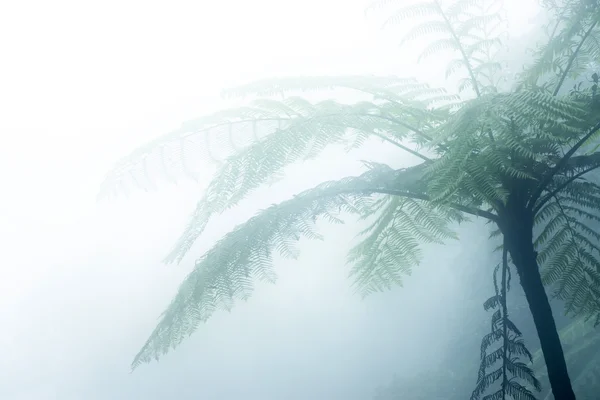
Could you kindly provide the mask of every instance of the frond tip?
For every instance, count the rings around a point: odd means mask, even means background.
[[[372,224],[360,233],[365,237],[361,242],[350,251],[348,260],[353,266],[351,273],[355,284],[363,296],[376,292],[390,289],[395,285],[402,286],[402,277],[411,273],[410,267],[418,263],[421,257],[420,244],[425,243],[435,243],[442,244],[449,239],[457,239],[456,235],[449,227],[448,223],[461,217],[451,209],[444,207],[435,207],[431,203],[404,197],[392,196],[387,196],[374,202],[372,209],[376,210],[379,214]],[[368,217],[368,213],[362,217]]]
[[[321,239],[320,235],[313,228],[317,218],[323,218],[336,222],[343,222],[335,215],[343,211],[352,214],[365,215],[373,203],[367,199],[375,193],[390,195],[395,190],[402,196],[402,189],[408,190],[419,182],[420,174],[415,174],[415,169],[395,170],[381,164],[358,176],[321,184],[277,205],[267,208],[226,235],[198,260],[193,270],[182,283],[176,296],[163,314],[160,322],[132,363],[132,368],[165,354],[194,332],[200,322],[204,322],[218,309],[230,310],[236,300],[247,300],[251,294],[254,280],[273,282],[276,277],[273,267],[273,252],[285,257],[297,257],[295,245],[300,238]],[[412,247],[398,250],[397,261],[413,262],[417,258]],[[359,283],[366,292],[376,275],[371,275],[373,279],[360,278]],[[420,214],[416,214],[413,223],[418,223]],[[425,226],[432,222],[424,220]]]

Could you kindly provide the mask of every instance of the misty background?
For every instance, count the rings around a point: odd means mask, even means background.
[[[352,290],[345,255],[360,227],[320,224],[325,242],[302,242],[299,260],[279,260],[277,285],[257,284],[252,300],[237,304],[231,313],[218,312],[189,339],[158,363],[144,365],[130,375],[130,364],[193,263],[219,237],[260,209],[325,180],[360,173],[360,159],[378,160],[396,166],[410,165],[411,158],[376,143],[341,158],[339,148],[325,152],[319,159],[290,169],[286,180],[257,192],[240,206],[215,220],[180,266],[160,263],[174,244],[214,170],[207,164],[199,184],[181,179],[176,186],[163,182],[155,192],[132,191],[129,195],[97,203],[96,196],[105,173],[120,159],[138,146],[177,127],[183,122],[239,102],[220,98],[221,89],[268,77],[307,75],[393,74],[405,77],[415,76],[434,85],[444,85],[445,60],[430,59],[416,65],[419,43],[399,48],[399,34],[393,29],[380,29],[385,12],[365,16],[365,0],[246,1],[222,0],[216,2],[62,1],[8,1],[0,4],[0,181],[3,187],[0,199],[0,350],[0,398],[8,400],[236,399],[371,399],[377,386],[389,384],[394,375],[412,376],[435,367],[462,339],[473,345],[465,355],[476,371],[480,336],[468,323],[486,324],[489,318],[480,304],[491,294],[491,271],[499,255],[489,257],[494,244],[487,241],[487,228],[477,223],[460,227],[461,242],[427,247],[425,259],[400,288],[362,300]],[[511,41],[539,26],[534,22],[539,10],[535,0],[506,0]]]

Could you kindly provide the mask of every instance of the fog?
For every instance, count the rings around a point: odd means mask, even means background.
[[[277,260],[277,285],[258,284],[249,302],[236,304],[231,313],[218,312],[189,339],[163,359],[130,372],[130,364],[193,263],[219,237],[260,209],[323,181],[360,173],[360,159],[375,159],[401,167],[415,161],[376,142],[346,156],[334,148],[315,161],[289,169],[286,180],[255,193],[240,206],[216,219],[180,266],[160,263],[174,244],[214,170],[207,165],[199,184],[181,179],[176,186],[163,182],[153,192],[133,191],[127,196],[96,202],[96,196],[105,173],[123,156],[144,143],[179,126],[183,122],[234,103],[220,98],[221,89],[264,77],[295,75],[391,74],[413,76],[444,85],[442,61],[431,60],[416,66],[417,44],[400,50],[396,33],[381,29],[381,18],[364,16],[365,0],[246,1],[192,2],[38,1],[5,2],[0,6],[1,86],[0,99],[0,174],[3,190],[0,199],[0,326],[0,398],[8,400],[185,399],[371,399],[376,386],[388,384],[394,374],[409,376],[432,365],[451,345],[451,341],[470,333],[460,326],[466,320],[487,318],[483,310],[475,317],[462,301],[467,298],[480,306],[470,279],[489,279],[478,267],[491,261],[485,226],[475,224],[460,227],[461,242],[427,247],[425,259],[400,288],[362,300],[352,289],[345,258],[359,227],[318,224],[326,239],[323,243],[302,241],[299,260]],[[536,1],[506,1],[512,33],[519,36],[531,28]],[[434,328],[444,326],[444,338]]]

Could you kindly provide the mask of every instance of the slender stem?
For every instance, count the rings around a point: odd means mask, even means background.
[[[546,203],[552,198],[556,196],[560,192],[570,184],[584,175],[600,167],[600,162],[579,172],[568,179],[560,185],[554,190],[542,198],[537,204],[534,208],[534,213],[537,213],[543,206]]]
[[[596,20],[588,29],[585,33],[577,47],[569,59],[567,65],[562,74],[557,86],[553,92],[553,96],[556,96],[560,90],[568,73],[570,70],[579,52],[585,41],[590,35],[593,30],[597,24]]]
[[[443,10],[438,0],[433,0],[440,14],[444,20],[453,39],[458,46],[464,62],[470,76],[472,82],[473,88],[477,96],[480,97],[481,95],[475,76],[470,64],[469,59],[466,54],[464,48],[452,26],[452,25]]]
[[[583,144],[597,132],[600,128],[600,122],[594,126],[568,151],[550,171],[547,175],[542,181],[530,199],[528,205],[529,209],[533,209],[537,201],[546,188],[551,182],[556,174],[564,167],[565,167],[569,160]]]
[[[428,141],[433,141],[433,138],[421,131],[417,128],[396,118],[388,116],[381,114],[380,115],[374,114],[370,114],[366,113],[362,114],[359,113],[355,115],[362,115],[375,117],[387,120],[393,122],[406,128],[416,133],[417,135],[422,137]]]
[[[353,113],[352,115],[376,118],[383,119],[401,126],[413,132],[428,141],[432,141],[434,139],[411,124],[405,122],[393,117],[387,116],[383,114],[357,113]],[[194,129],[192,123],[185,123],[180,130],[168,135],[169,136],[176,135],[182,137],[188,136],[203,131],[229,125],[233,123],[230,121],[209,126],[198,131]],[[262,118],[246,119],[233,122],[235,123],[273,121],[290,121],[294,118],[288,117],[273,117],[271,118]],[[314,119],[322,117],[326,118],[328,117],[345,116],[349,115],[346,113],[329,113],[307,118],[307,120]],[[157,142],[153,142],[148,145],[155,145]],[[423,158],[421,155],[417,157]],[[185,132],[191,132],[186,134]]]
[[[560,17],[557,17],[557,20],[551,33],[549,37],[545,53],[542,57],[543,60],[549,53],[551,49],[550,45],[554,39],[556,35],[556,33],[561,22]],[[537,85],[538,79],[539,81],[539,75],[535,80],[534,85],[538,86]]]
[[[503,330],[503,355],[502,378],[502,400],[506,400],[506,393],[508,385],[507,369],[508,357],[508,329],[507,322],[508,318],[507,295],[507,280],[508,258],[508,252],[506,239],[504,239],[502,263],[502,281],[501,294],[502,308]]]
[[[496,222],[498,220],[498,216],[488,211],[483,210],[476,208],[470,207],[455,203],[447,203],[446,205],[452,208],[465,213],[471,215],[488,219],[488,220]],[[386,194],[410,198],[427,201],[431,201],[431,198],[427,195],[394,190],[388,189],[365,189],[358,192],[373,193],[377,193]]]
[[[372,133],[376,136],[387,142],[392,144],[423,160],[427,162],[433,161],[429,158],[421,154],[416,151],[409,148],[381,134],[377,133]]]
[[[559,25],[560,27],[561,18],[560,20],[561,15],[560,13],[561,12],[557,13],[557,20],[552,31],[550,35],[549,40],[550,41],[554,40],[555,37],[558,30]],[[562,10],[561,11],[562,13]]]

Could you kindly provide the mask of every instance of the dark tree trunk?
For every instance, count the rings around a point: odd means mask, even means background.
[[[502,216],[501,228],[505,236],[508,250],[515,265],[531,312],[538,335],[546,364],[551,388],[555,400],[575,400],[575,396],[569,376],[563,350],[551,308],[541,277],[537,260],[537,254],[534,250],[533,243],[533,216],[526,208],[507,209],[507,213]]]

